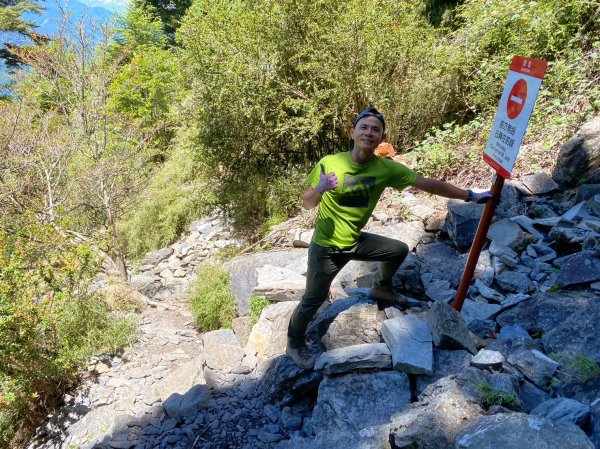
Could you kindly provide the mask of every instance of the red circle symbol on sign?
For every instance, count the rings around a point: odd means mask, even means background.
[[[510,119],[513,120],[518,117],[522,110],[525,104],[527,96],[527,84],[524,79],[520,79],[515,83],[510,92],[507,103],[507,114]]]

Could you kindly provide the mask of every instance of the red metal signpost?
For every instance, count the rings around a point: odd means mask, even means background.
[[[546,70],[547,65],[545,61],[519,56],[515,56],[512,61],[505,86],[483,158],[486,162],[496,170],[496,176],[490,191],[495,199],[486,203],[453,304],[453,309],[461,310],[471,281],[474,273],[477,261],[486,239],[487,233],[501,194],[505,179],[509,179],[513,167]]]

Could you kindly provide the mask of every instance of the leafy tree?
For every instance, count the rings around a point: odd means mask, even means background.
[[[0,31],[5,32],[14,32],[19,34],[24,37],[32,39],[34,41],[43,40],[34,30],[38,27],[34,22],[22,18],[23,14],[27,12],[40,14],[43,9],[43,7],[37,3],[23,0],[0,0]],[[15,51],[18,47],[13,44],[11,45],[4,43],[4,47],[0,49],[0,59],[4,60],[8,66],[13,67],[17,66],[21,61]]]
[[[175,32],[179,27],[184,16],[191,4],[191,0],[134,0],[130,8],[135,9],[152,7],[157,12],[158,16],[163,24],[165,32],[171,45],[175,40]]]
[[[160,143],[167,145],[172,135],[169,128],[173,123],[169,116],[172,106],[176,105],[181,96],[182,81],[175,53],[167,47],[167,38],[163,31],[164,27],[153,6],[136,6],[130,8],[124,18],[120,20],[117,28],[116,41],[110,51],[114,53],[113,59],[118,61],[119,69],[109,88],[109,107],[112,112],[124,115],[149,132],[153,133]]]

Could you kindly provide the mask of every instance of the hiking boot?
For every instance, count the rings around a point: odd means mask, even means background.
[[[369,292],[370,297],[377,301],[379,305],[380,304],[384,306],[396,306],[401,308],[405,308],[409,306],[409,301],[405,296],[395,292],[391,291],[382,290],[375,288],[371,288]]]
[[[316,356],[310,352],[309,348],[305,345],[298,348],[294,348],[287,345],[286,351],[286,355],[288,356],[300,367],[307,370],[313,369],[316,360]]]

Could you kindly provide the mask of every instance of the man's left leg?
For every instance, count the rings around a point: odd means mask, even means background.
[[[370,233],[363,232],[360,237],[354,251],[353,259],[367,261],[380,261],[379,270],[375,273],[374,286],[371,292],[374,297],[383,300],[394,301],[395,295],[392,285],[392,278],[408,254],[409,248],[404,242]]]

